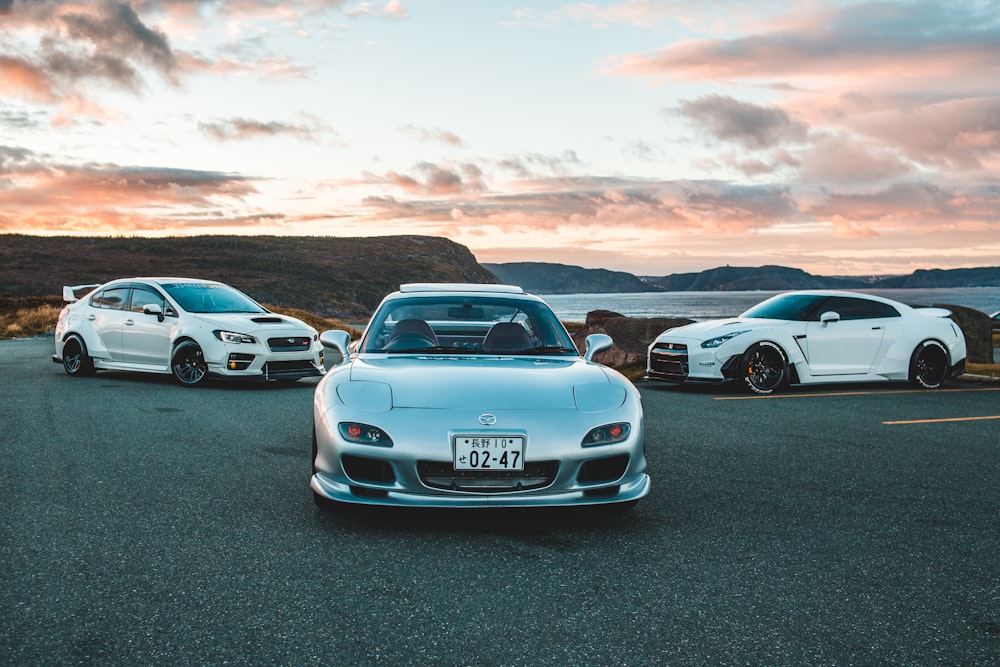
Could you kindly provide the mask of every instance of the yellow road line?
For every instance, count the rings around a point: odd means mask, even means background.
[[[882,425],[895,425],[918,424],[957,422],[988,420],[1000,419],[1000,415],[994,415],[992,416],[964,417],[929,419],[912,420],[894,421],[884,421]]]
[[[715,397],[714,400],[749,400],[774,399],[851,396],[899,394],[913,394],[924,393],[929,390],[915,389],[902,389],[904,390],[863,391],[797,394],[782,394],[758,396],[735,396]],[[1000,388],[986,387],[982,388],[945,389],[931,390],[935,393],[985,392],[990,391],[1000,391]]]

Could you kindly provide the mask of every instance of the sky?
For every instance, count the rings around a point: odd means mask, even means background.
[[[921,269],[1000,266],[1000,1],[624,0],[605,2],[473,0],[97,0],[88,2],[0,0],[0,233],[112,236],[287,235],[347,237],[398,234],[440,235],[467,246],[480,262],[546,261],[656,276],[725,266],[784,265],[823,275],[889,275]]]

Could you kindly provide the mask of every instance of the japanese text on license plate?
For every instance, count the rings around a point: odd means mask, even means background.
[[[523,460],[524,436],[495,436],[491,437],[475,436],[456,436],[455,441],[455,453],[454,466],[456,470],[523,470],[524,466]]]

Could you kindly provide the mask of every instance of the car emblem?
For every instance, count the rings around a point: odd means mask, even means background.
[[[294,338],[288,338],[287,341],[290,344],[292,344],[296,343],[296,339]]]
[[[483,425],[494,425],[497,420],[496,416],[489,414],[483,414],[479,416],[479,422]]]

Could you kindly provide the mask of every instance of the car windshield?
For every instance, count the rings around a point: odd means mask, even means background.
[[[473,295],[453,296],[436,295],[393,299],[383,304],[373,317],[362,344],[362,352],[458,354],[545,355],[578,355],[577,350],[562,324],[546,304],[535,300]]]
[[[827,298],[825,295],[813,294],[781,294],[766,300],[754,306],[742,314],[740,318],[754,318],[799,321],[805,321],[809,319],[816,306]]]
[[[174,283],[161,285],[183,310],[194,313],[264,313],[268,311],[247,296],[235,289],[226,285],[215,283]]]

